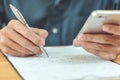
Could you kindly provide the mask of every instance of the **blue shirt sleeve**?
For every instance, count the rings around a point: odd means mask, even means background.
[[[0,0],[0,30],[3,26],[4,22],[3,23],[4,19],[4,14],[3,16],[4,12],[3,9],[3,4],[2,0]]]

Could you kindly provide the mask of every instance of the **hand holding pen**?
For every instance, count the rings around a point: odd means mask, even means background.
[[[17,8],[10,4],[10,7],[14,14],[21,23],[25,25],[28,29],[31,29],[24,18],[20,12]],[[43,53],[45,53],[48,57],[48,54],[42,45],[38,48],[40,48]]]
[[[19,20],[20,21],[16,20],[11,20],[4,28],[0,30],[0,49],[1,51],[14,56],[32,56],[38,54],[40,54],[44,51],[41,49],[44,49],[43,46],[45,44],[45,40],[48,34],[46,30],[34,28],[30,28],[30,29],[27,27],[26,26],[27,24],[26,23],[24,24]],[[22,17],[21,19],[23,19]]]

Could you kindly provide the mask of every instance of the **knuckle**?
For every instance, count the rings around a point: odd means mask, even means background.
[[[111,25],[109,28],[109,32],[110,31],[114,33],[116,33],[116,28],[115,27]]]
[[[113,39],[109,37],[104,37],[104,41],[107,42],[113,42]]]
[[[1,39],[1,40],[0,44],[5,45],[6,41],[5,43],[5,40]]]
[[[9,34],[9,30],[5,28],[1,30],[1,35],[8,36]]]
[[[17,20],[10,20],[8,24],[8,27],[13,27],[15,25],[19,25],[21,23]]]
[[[6,44],[6,40],[2,37],[1,36],[0,43],[0,44],[5,45]]]

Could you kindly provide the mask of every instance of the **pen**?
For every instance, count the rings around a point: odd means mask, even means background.
[[[26,21],[18,9],[11,4],[9,5],[12,11],[19,21],[23,24],[28,28],[30,29],[30,28]],[[46,50],[45,50],[43,46],[40,46],[41,51],[47,55],[48,57],[48,54]]]

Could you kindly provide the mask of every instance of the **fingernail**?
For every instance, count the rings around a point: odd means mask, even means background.
[[[85,35],[81,34],[78,36],[78,40],[86,40],[86,39]]]
[[[103,31],[109,31],[109,28],[107,26],[103,26]]]
[[[74,45],[77,47],[81,45],[80,44],[78,40],[76,38],[74,41]]]

